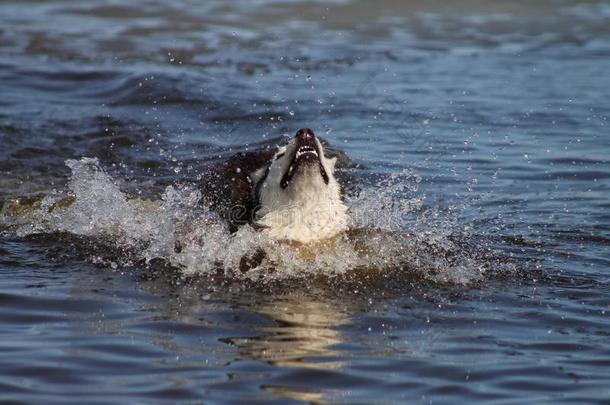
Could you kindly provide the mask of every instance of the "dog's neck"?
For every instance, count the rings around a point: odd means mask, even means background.
[[[347,229],[348,225],[347,208],[341,199],[339,186],[332,175],[328,185],[323,183],[319,174],[300,176],[289,189],[282,191],[265,190],[260,201],[260,207],[257,213],[257,225],[264,227],[266,232],[272,237],[279,240],[290,240],[305,243],[329,238]]]

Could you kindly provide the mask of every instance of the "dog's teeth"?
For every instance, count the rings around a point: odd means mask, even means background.
[[[297,151],[296,156],[297,158],[305,154],[310,153],[316,156],[318,156],[318,154],[315,148],[310,146],[301,146]]]

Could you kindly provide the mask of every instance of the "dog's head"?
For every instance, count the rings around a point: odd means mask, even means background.
[[[290,212],[303,218],[294,218],[292,226],[299,227],[311,225],[310,228],[319,228],[320,222],[333,221],[331,217],[336,214],[338,208],[344,214],[345,209],[341,200],[340,187],[334,175],[336,158],[327,158],[322,144],[310,128],[299,129],[294,137],[285,145],[280,148],[268,164],[250,175],[255,195],[255,199],[258,203],[256,215],[258,219],[263,219],[262,224],[269,226],[270,218],[265,219],[269,214]]]

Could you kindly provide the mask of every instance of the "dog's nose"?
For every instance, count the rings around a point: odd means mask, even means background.
[[[298,130],[295,137],[299,140],[302,141],[311,140],[315,138],[315,134],[314,133],[311,129],[307,128],[303,128]]]

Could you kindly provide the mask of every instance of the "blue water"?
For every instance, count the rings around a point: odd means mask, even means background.
[[[447,5],[435,3],[340,1],[326,3],[264,0],[253,2],[134,1],[127,4],[107,0],[38,2],[9,0],[0,3],[0,329],[0,402],[7,403],[318,403],[454,403],[462,401],[606,403],[610,397],[610,130],[610,6],[603,1],[460,1]],[[345,169],[361,191],[349,197],[350,211],[361,228],[381,231],[364,237],[369,260],[356,259],[352,247],[340,245],[337,252],[320,252],[314,263],[296,262],[284,248],[262,240],[254,230],[232,235],[207,225],[210,216],[197,205],[196,190],[206,180],[205,169],[238,151],[280,141],[306,125],[347,156]],[[267,250],[276,262],[247,275],[238,270],[240,259],[257,249]],[[75,202],[65,210],[53,208],[67,197]],[[189,248],[175,253],[176,242]],[[416,236],[403,242],[405,232]]]

